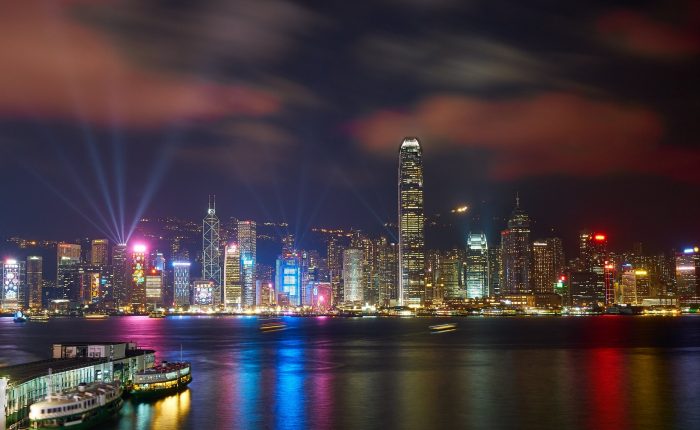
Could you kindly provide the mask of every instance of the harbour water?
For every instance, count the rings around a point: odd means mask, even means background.
[[[427,318],[284,318],[285,330],[261,331],[262,320],[255,317],[169,317],[162,320],[144,317],[114,317],[103,320],[56,319],[46,323],[13,323],[11,318],[0,318],[0,366],[48,358],[53,341],[128,340],[158,351],[158,360],[178,360],[183,346],[183,359],[193,362],[193,380],[188,391],[150,403],[127,402],[119,417],[107,429],[361,429],[499,428],[592,429],[632,429],[700,428],[700,316],[669,317],[596,316],[592,317],[540,317],[431,319]],[[430,325],[456,321],[456,331],[431,333]]]

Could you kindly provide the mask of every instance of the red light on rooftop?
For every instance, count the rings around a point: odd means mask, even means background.
[[[602,234],[596,234],[594,237],[595,240],[598,241],[604,241],[606,240],[606,236]]]
[[[566,276],[562,275],[561,277],[560,275],[560,280],[562,281],[566,281]]]

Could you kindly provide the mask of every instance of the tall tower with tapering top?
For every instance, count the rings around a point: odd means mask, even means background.
[[[424,215],[423,186],[422,151],[420,143],[416,137],[405,137],[399,150],[398,189],[398,201],[399,217],[398,221],[399,245],[398,305],[403,306],[421,306],[425,299],[425,290]]]
[[[217,286],[221,286],[221,272],[220,227],[220,223],[215,211],[215,196],[210,196],[209,201],[209,205],[206,216],[203,221],[203,262],[202,277],[206,280],[210,280],[215,282]]]
[[[521,294],[533,292],[530,281],[531,261],[530,226],[531,222],[529,216],[520,208],[520,198],[516,194],[516,206],[508,222],[508,229],[501,231],[501,253],[503,277],[503,281],[500,287],[501,294]]]

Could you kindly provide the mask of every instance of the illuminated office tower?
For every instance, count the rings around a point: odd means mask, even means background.
[[[377,305],[378,301],[378,260],[378,251],[375,241],[357,231],[353,236],[351,240],[351,248],[362,249],[362,292],[363,302],[370,305]]]
[[[488,250],[489,262],[489,296],[500,295],[500,287],[502,284],[504,279],[502,267],[501,248],[499,247],[493,247]]]
[[[147,304],[154,306],[163,304],[163,272],[154,268],[152,268],[146,271],[144,284],[146,301]]]
[[[133,307],[143,307],[146,303],[145,279],[147,267],[146,246],[142,244],[136,244],[133,248],[131,258],[131,290],[129,293],[129,301]]]
[[[439,252],[437,257],[436,272],[433,277],[434,286],[432,300],[435,302],[441,302],[447,300],[464,299],[466,295],[466,290],[463,276],[465,264],[467,257],[465,252],[460,249],[455,249],[445,252]]]
[[[256,305],[263,306],[271,306],[276,304],[277,302],[275,291],[273,268],[272,266],[263,264],[256,264]]]
[[[653,286],[652,290],[655,291],[658,298],[668,298],[672,296],[675,290],[675,279],[674,266],[675,256],[670,257],[662,253],[651,257],[649,266],[651,282]]]
[[[532,249],[532,285],[534,293],[553,293],[557,282],[564,269],[564,260],[562,242],[559,238],[547,238],[549,239],[540,240],[533,242]]]
[[[278,304],[287,303],[291,306],[301,306],[302,295],[301,282],[301,271],[299,258],[296,253],[288,253],[277,258],[276,265],[276,279],[275,286],[278,296]]]
[[[203,266],[202,273],[203,280],[211,280],[217,285],[221,285],[221,281],[220,230],[220,224],[215,209],[215,199],[210,198],[207,214],[203,221],[203,257],[202,262]]]
[[[381,306],[395,306],[397,302],[397,286],[398,264],[398,247],[395,243],[391,243],[384,237],[378,239],[376,246],[378,251],[378,263],[377,261],[379,275],[378,296],[378,304]]]
[[[341,303],[343,300],[343,292],[341,278],[342,280],[342,259],[343,247],[335,237],[331,237],[328,241],[327,248],[327,261],[329,277],[333,294],[333,303]]]
[[[174,306],[185,306],[190,305],[191,301],[190,286],[190,269],[191,263],[186,261],[176,261],[172,263],[173,267],[174,291]]]
[[[241,274],[242,262],[239,247],[235,244],[229,244],[225,250],[224,260],[223,303],[225,308],[240,308],[242,304],[242,295]]]
[[[466,277],[466,299],[489,297],[489,254],[487,240],[484,233],[474,234],[470,233],[467,238],[465,279]],[[449,295],[450,298],[460,298],[452,292]]]
[[[112,256],[112,270],[113,274],[112,283],[112,298],[116,307],[118,308],[127,305],[129,302],[130,284],[131,286],[129,271],[129,267],[127,257],[127,244],[123,243],[114,245]]]
[[[579,233],[579,254],[578,267],[572,268],[576,271],[591,271],[591,261],[593,253],[593,233],[587,230],[584,230]]]
[[[28,306],[31,308],[41,308],[42,304],[43,265],[43,258],[40,256],[28,256],[26,263],[26,273],[28,296]]]
[[[193,304],[199,306],[213,306],[217,305],[219,301],[217,298],[218,292],[215,283],[211,280],[195,280],[193,283]]]
[[[649,278],[647,270],[633,268],[631,264],[623,265],[623,271],[620,284],[619,293],[619,303],[624,303],[636,305],[640,305],[645,298],[649,298]]]
[[[256,246],[257,242],[256,223],[253,221],[238,221],[238,245],[240,253],[240,259],[241,263],[240,276],[242,287],[242,305],[248,307],[256,306],[256,284],[255,280],[256,270],[257,250]]]
[[[150,267],[151,267],[162,272],[165,270],[165,258],[163,253],[159,251],[157,251],[151,254],[151,262]]]
[[[75,264],[80,262],[81,248],[79,244],[65,243],[62,242],[57,244],[57,263],[59,266],[63,263]]]
[[[345,304],[363,304],[363,249],[349,248],[343,252],[343,271],[344,301]]]
[[[600,233],[595,233],[590,236],[590,242],[587,253],[589,253],[583,261],[587,266],[586,270],[595,274],[596,280],[596,295],[609,298],[610,291],[614,290],[613,281],[613,277],[608,275],[606,271],[606,264],[610,264],[610,257],[607,249],[608,239],[607,235]],[[607,303],[604,300],[601,304]]]
[[[418,138],[406,137],[400,146],[399,155],[398,184],[399,234],[399,275],[398,300],[400,306],[421,306],[425,298],[424,213],[423,190],[422,151]]]
[[[570,272],[569,283],[569,293],[572,306],[583,307],[595,307],[605,302],[605,297],[604,292],[600,291],[597,284],[598,278],[595,273],[588,271]]]
[[[691,297],[700,296],[699,280],[700,270],[700,253],[698,247],[685,249],[676,255],[675,259],[676,283],[677,297]]]
[[[105,293],[105,287],[102,283],[103,279],[102,274],[103,271],[102,266],[96,266],[89,264],[81,263],[76,266],[78,277],[78,287],[69,294],[69,299],[84,305],[99,303],[104,299]]]
[[[106,239],[96,239],[92,240],[91,244],[90,263],[94,266],[104,266],[108,264],[108,257],[109,241]]]
[[[68,298],[73,301],[80,301],[80,290],[81,290],[79,269],[81,250],[80,245],[67,243],[57,243],[57,282],[56,286],[60,291],[60,296],[64,298]]]
[[[532,288],[530,282],[531,259],[530,238],[530,219],[526,213],[520,208],[519,202],[519,198],[516,198],[516,207],[511,216],[508,222],[508,228],[501,232],[501,253],[503,276],[503,283],[500,287],[500,294],[515,294],[532,293]]]
[[[23,303],[25,300],[25,285],[23,281],[25,273],[24,272],[25,266],[23,262],[13,259],[6,259],[2,264],[2,288],[0,291],[0,309],[5,310],[15,310],[24,307]]]

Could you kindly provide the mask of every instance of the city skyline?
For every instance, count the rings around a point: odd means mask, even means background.
[[[0,82],[5,98],[0,104],[0,178],[10,210],[0,212],[0,236],[37,234],[43,237],[98,236],[98,228],[129,231],[139,218],[173,216],[199,219],[202,195],[217,194],[219,212],[248,220],[288,222],[297,236],[309,226],[350,226],[375,231],[394,216],[393,156],[398,140],[407,135],[420,136],[424,148],[425,214],[429,217],[465,203],[484,218],[507,217],[516,191],[541,230],[556,227],[559,235],[572,240],[583,226],[609,232],[620,244],[630,244],[642,235],[651,248],[666,249],[700,235],[700,205],[692,197],[700,180],[695,168],[699,159],[693,101],[700,90],[692,72],[700,52],[692,27],[699,13],[693,4],[631,6],[622,2],[577,2],[567,5],[520,5],[505,0],[471,5],[412,1],[400,7],[388,0],[339,14],[336,6],[314,8],[283,0],[274,1],[284,14],[233,1],[228,7],[214,2],[140,5],[129,1],[118,14],[108,4],[77,1],[56,3],[51,14],[38,0],[9,5],[0,22],[9,36],[0,47],[0,54],[12,67]],[[531,25],[514,27],[503,11],[514,8],[528,15]],[[183,28],[163,24],[180,15],[197,17]],[[48,64],[28,61],[20,52],[33,52]],[[242,22],[252,23],[240,34],[230,30]],[[27,34],[27,28],[47,28],[46,34]],[[48,208],[54,222],[42,222]],[[155,19],[135,19],[146,11]],[[165,27],[169,37],[153,37]],[[217,25],[203,25],[215,16]]]

